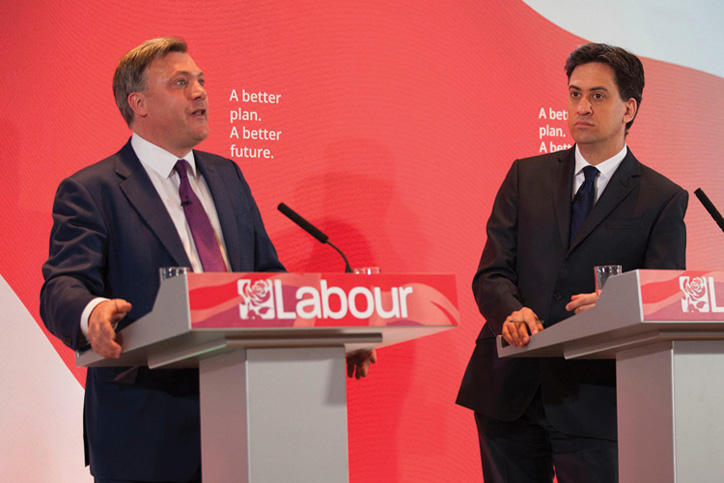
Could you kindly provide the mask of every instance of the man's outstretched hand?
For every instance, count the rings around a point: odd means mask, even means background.
[[[116,340],[116,335],[115,328],[118,322],[123,319],[132,307],[130,303],[122,299],[112,299],[100,303],[93,309],[90,315],[88,325],[88,338],[94,352],[105,358],[119,358],[122,351],[122,347]]]
[[[376,350],[361,350],[347,355],[347,374],[349,378],[355,377],[355,379],[360,379],[367,376],[371,363],[376,363],[377,359]]]

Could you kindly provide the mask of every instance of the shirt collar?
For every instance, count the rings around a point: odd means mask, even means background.
[[[187,154],[180,158],[158,146],[146,140],[134,132],[131,138],[131,144],[140,161],[146,166],[156,172],[164,178],[169,178],[174,172],[174,167],[179,159],[184,159],[189,163],[193,176],[196,177],[196,171],[195,160],[193,150],[189,151]]]
[[[601,176],[607,179],[611,177],[625,157],[628,151],[626,143],[623,148],[623,149],[610,158],[594,166],[599,170]],[[584,158],[579,149],[578,145],[575,146],[575,165],[574,176],[575,176],[582,172],[584,167],[591,164]]]

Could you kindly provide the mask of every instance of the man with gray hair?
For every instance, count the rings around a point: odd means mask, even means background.
[[[45,281],[41,290],[41,316],[47,328],[73,350],[91,349],[104,357],[119,358],[123,349],[116,332],[151,311],[159,285],[159,267],[188,266],[195,271],[283,271],[250,190],[238,166],[231,160],[192,149],[208,136],[208,102],[203,73],[188,54],[185,42],[175,38],[157,38],[146,42],[122,56],[113,79],[114,94],[121,113],[134,134],[119,152],[62,180],[55,197],[49,256],[42,269]],[[96,482],[140,481],[201,482],[198,370],[193,369],[151,370],[147,367],[88,368],[84,412],[85,457]]]

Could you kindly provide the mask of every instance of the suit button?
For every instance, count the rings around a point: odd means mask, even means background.
[[[564,298],[560,292],[556,292],[554,295],[554,299],[558,301],[559,301]]]

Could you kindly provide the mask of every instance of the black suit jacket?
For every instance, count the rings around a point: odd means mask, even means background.
[[[83,309],[94,297],[123,298],[132,303],[133,309],[119,324],[119,330],[151,311],[160,283],[158,269],[165,266],[191,266],[171,218],[129,142],[118,153],[82,170],[61,182],[55,197],[49,257],[43,268],[45,282],[41,290],[41,316],[47,328],[73,350],[80,349],[79,322]],[[84,416],[87,460],[95,477],[130,480],[188,480],[200,465],[198,370],[150,370],[144,367],[129,376],[118,378],[130,368],[89,368],[87,375]],[[197,166],[209,186],[218,214],[232,271],[283,271],[275,250],[265,230],[256,204],[238,166],[229,159],[194,150]]]
[[[556,358],[534,359],[499,359],[495,341],[507,316],[525,306],[531,308],[548,327],[572,315],[564,309],[573,294],[595,291],[593,266],[619,264],[626,271],[640,268],[685,269],[685,232],[684,217],[688,201],[688,192],[639,162],[630,150],[614,174],[570,246],[569,237],[575,147],[569,150],[515,161],[498,192],[487,227],[487,240],[473,284],[475,299],[486,322],[479,336],[460,388],[457,403],[483,414],[502,420],[514,420],[521,416],[540,387],[547,415],[552,424],[567,434],[616,439],[615,365],[613,361],[567,361]]]

